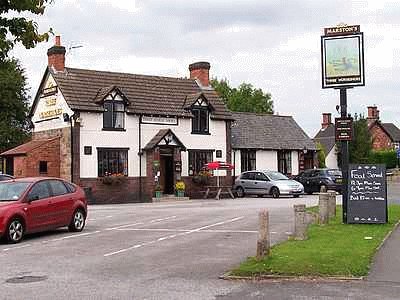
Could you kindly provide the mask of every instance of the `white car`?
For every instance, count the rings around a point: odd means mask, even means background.
[[[247,171],[239,175],[235,181],[233,188],[236,193],[238,197],[242,197],[246,195],[257,195],[259,196],[270,195],[275,198],[279,198],[280,195],[291,195],[294,197],[298,197],[304,193],[304,188],[302,184],[294,180],[290,179],[281,173],[274,171]]]

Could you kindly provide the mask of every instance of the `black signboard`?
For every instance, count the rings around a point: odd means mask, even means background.
[[[336,141],[351,141],[353,136],[353,119],[351,118],[335,118],[335,137]]]
[[[386,173],[386,169],[385,165],[350,164],[349,168],[348,193],[347,222],[350,223],[371,223],[369,224],[383,223],[387,223],[387,196]]]

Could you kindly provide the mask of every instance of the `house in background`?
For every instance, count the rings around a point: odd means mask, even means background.
[[[325,162],[327,168],[338,169],[337,150],[335,140],[335,126],[332,122],[332,118],[331,113],[323,113],[322,118],[321,128],[313,140],[317,143],[320,143],[324,150],[326,155]]]
[[[383,150],[398,149],[400,145],[400,130],[394,123],[384,123],[380,120],[378,106],[369,106],[367,119],[368,125],[368,129],[371,135],[373,151]],[[331,118],[331,113],[323,113],[321,128],[314,138],[314,142],[319,142],[324,148],[326,156],[325,164],[329,168],[338,168],[337,152],[335,140],[335,126]]]
[[[367,119],[370,133],[372,138],[372,145],[374,150],[378,150],[395,149],[399,148],[400,142],[400,130],[395,124],[391,123],[385,123],[381,122],[379,115],[379,111],[377,106],[368,106],[368,115]]]
[[[235,166],[234,173],[234,177],[238,175],[242,172],[250,170],[273,170],[281,172],[287,175],[296,175],[303,170],[315,167],[316,152],[316,148],[315,144],[300,127],[291,116],[284,116],[268,114],[242,113],[233,112],[232,115],[235,120],[232,125],[232,161]]]

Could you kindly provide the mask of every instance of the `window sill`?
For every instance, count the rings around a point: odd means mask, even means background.
[[[119,131],[123,132],[127,130],[123,128],[102,128],[102,131]]]
[[[192,130],[191,134],[200,135],[211,135],[211,133],[209,132],[193,132]]]

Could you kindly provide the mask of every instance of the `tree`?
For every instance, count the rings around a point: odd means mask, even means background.
[[[230,87],[229,82],[225,79],[220,80],[216,79],[211,79],[211,85],[216,91],[223,100],[229,109],[233,111],[242,112],[267,113],[273,114],[273,102],[271,98],[271,94],[265,93],[260,89],[254,88],[252,84],[244,83],[240,84],[238,88],[234,88]]]
[[[9,16],[9,13],[29,13],[37,15],[41,15],[45,12],[46,5],[52,3],[54,0],[0,0],[0,61],[6,59],[10,50],[13,48],[16,43],[21,42],[27,49],[35,47],[37,43],[48,40],[49,36],[49,33],[53,33],[51,29],[47,32],[43,33],[39,33],[37,23],[24,17],[19,17]]]
[[[0,153],[6,150],[25,142],[29,135],[29,124],[27,119],[28,105],[29,98],[27,93],[26,82],[26,78],[23,70],[20,66],[18,61],[14,59],[8,59],[4,61],[0,61],[0,126]]]
[[[355,114],[354,118],[353,127],[353,140],[349,144],[349,163],[368,163],[371,154],[372,148],[372,139],[370,133],[368,129],[368,124],[367,120],[364,116]],[[341,143],[337,143],[338,154],[342,153],[341,152]],[[338,160],[340,166],[341,164],[341,157],[342,156],[338,155]]]
[[[326,168],[326,151],[323,145],[319,142],[317,142],[316,145],[317,149],[318,167],[321,168]]]

